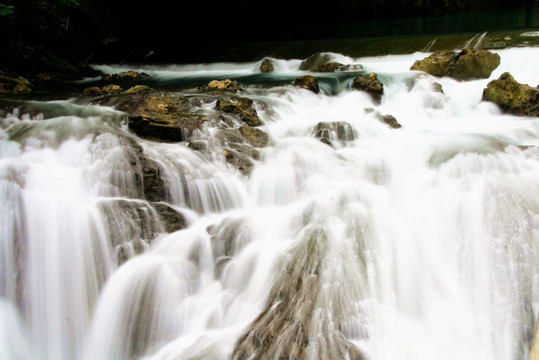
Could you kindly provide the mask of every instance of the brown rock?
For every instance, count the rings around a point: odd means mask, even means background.
[[[366,91],[372,97],[375,102],[380,103],[384,91],[383,84],[379,81],[376,73],[370,73],[366,75],[360,75],[355,78],[353,82],[352,87],[357,90]]]
[[[295,86],[303,88],[311,91],[318,94],[320,92],[317,78],[311,75],[303,75],[296,78],[294,84]]]

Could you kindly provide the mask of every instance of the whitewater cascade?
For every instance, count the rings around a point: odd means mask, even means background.
[[[246,91],[241,95],[253,99],[270,139],[248,177],[226,162],[218,144],[209,158],[184,143],[161,143],[141,139],[128,131],[125,114],[112,107],[94,104],[80,97],[49,101],[20,101],[18,107],[2,115],[0,134],[0,358],[7,360],[136,359],[161,360],[290,359],[454,360],[527,360],[535,328],[539,297],[539,119],[504,115],[496,105],[481,100],[486,83],[508,70],[517,81],[534,86],[539,83],[539,48],[500,49],[501,64],[488,79],[462,82],[408,70],[414,61],[425,57],[427,53],[353,59],[339,54],[329,54],[342,64],[360,64],[362,69],[319,75],[321,94],[292,86],[301,60],[274,60],[275,72],[260,74],[259,62],[156,66],[96,65],[102,72],[145,71],[153,86],[190,93],[202,83],[225,78],[237,79]],[[141,197],[142,162],[157,164],[166,195],[155,203]],[[386,90],[379,105],[366,94],[350,88],[354,75],[376,71]],[[158,205],[181,213],[187,225],[182,230],[169,230],[159,216]],[[346,131],[328,132],[330,144],[318,140],[313,131],[319,123],[346,124]],[[395,129],[377,119],[376,114],[392,114],[403,127]],[[206,129],[198,137],[209,137],[214,130]]]

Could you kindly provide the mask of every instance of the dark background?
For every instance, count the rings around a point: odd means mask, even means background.
[[[50,72],[66,78],[76,77],[80,63],[155,62],[172,62],[177,63],[245,60],[236,47],[246,48],[252,44],[329,39],[360,38],[489,31],[506,29],[539,27],[539,0],[348,0],[329,0],[324,3],[301,0],[246,1],[158,0],[138,2],[123,0],[0,0],[0,4],[13,6],[13,14],[0,16],[0,71],[9,71],[29,76],[42,72]]]

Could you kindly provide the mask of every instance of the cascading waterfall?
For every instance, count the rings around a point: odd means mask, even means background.
[[[218,130],[209,127],[192,136],[208,142],[212,151],[208,157],[184,143],[161,143],[139,138],[128,130],[124,112],[78,99],[55,101],[21,101],[0,119],[0,358],[9,360],[172,359],[296,359],[470,359],[527,360],[535,327],[539,296],[539,167],[539,119],[504,115],[495,105],[480,100],[487,82],[508,70],[520,83],[539,84],[539,51],[536,47],[498,50],[502,62],[489,79],[459,82],[449,78],[435,78],[408,68],[426,53],[354,59],[334,53],[329,55],[343,64],[361,64],[364,69],[319,75],[321,95],[292,86],[301,60],[277,60],[274,73],[260,74],[257,63],[153,66],[95,66],[103,71],[116,72],[133,69],[146,72],[153,87],[166,86],[192,96],[197,86],[212,79],[235,78],[245,87],[243,95],[254,100],[271,144],[261,149],[249,177],[224,161],[222,144],[207,137]],[[376,71],[386,90],[379,105],[365,93],[350,89],[354,75]],[[392,114],[403,127],[394,130],[379,120],[377,114]],[[173,228],[164,218],[172,213],[183,226]],[[216,100],[209,100],[204,109],[211,112]]]

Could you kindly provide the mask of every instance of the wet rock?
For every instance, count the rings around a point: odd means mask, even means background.
[[[238,169],[243,175],[247,176],[251,173],[254,163],[250,156],[246,153],[242,151],[238,151],[234,149],[226,148],[223,151],[223,155],[225,156],[225,160],[230,164]]]
[[[82,93],[85,96],[95,97],[96,96],[100,96],[104,95],[104,94],[100,87],[95,86],[93,87],[89,87],[84,89]]]
[[[110,84],[102,87],[101,90],[103,93],[104,94],[110,95],[113,94],[118,94],[123,92],[123,89],[118,85],[114,84]]]
[[[237,80],[224,79],[226,80],[214,80],[200,88],[204,91],[210,92],[214,91],[223,92],[237,92],[242,91],[242,89],[239,84]]]
[[[274,67],[273,62],[269,59],[264,59],[261,64],[260,67],[260,71],[263,73],[267,73],[272,72],[274,71]]]
[[[247,139],[250,144],[256,147],[263,147],[267,145],[269,141],[269,137],[267,133],[258,128],[252,127],[246,124],[244,124],[238,129],[242,136]]]
[[[339,71],[346,69],[345,65],[335,62],[329,62],[317,66],[312,69],[311,71],[316,72],[325,72],[327,73]]]
[[[128,89],[123,93],[126,94],[135,94],[147,92],[151,90],[152,89],[148,86],[144,85],[136,85]]]
[[[437,82],[434,82],[432,85],[433,91],[443,94],[445,94],[443,88],[441,84]]]
[[[530,86],[526,84],[521,84],[516,81],[510,73],[504,72],[498,79],[490,81],[483,92],[483,100],[493,102],[499,106],[504,112],[516,115],[534,117],[539,115],[539,88]]]
[[[239,97],[233,97],[231,98],[221,98],[217,100],[216,107],[219,110],[226,113],[233,113],[239,115],[240,120],[244,122],[250,126],[259,126],[263,124],[259,118],[256,111],[253,106],[253,101],[247,98]]]
[[[465,49],[459,52],[449,51],[442,51],[436,52],[424,59],[415,61],[410,70],[416,70],[423,71],[431,75],[440,77],[447,76],[460,80],[466,80],[488,78],[492,72],[500,65],[500,56],[487,50]]]
[[[12,95],[29,93],[32,91],[31,87],[32,85],[30,81],[25,78],[21,76],[10,76],[0,71],[0,94],[8,94]]]
[[[353,141],[356,137],[356,133],[349,123],[340,121],[338,122],[319,122],[313,129],[314,136],[319,139],[326,144],[331,145],[331,141]]]
[[[174,142],[186,141],[191,136],[194,131],[203,127],[204,123],[210,120],[208,116],[190,111],[188,104],[188,100],[180,96],[175,96],[167,94],[149,94],[140,98],[134,98],[139,100],[135,102],[130,102],[123,104],[120,109],[129,109],[129,121],[128,125],[131,130],[139,136],[145,138],[157,141]]]
[[[309,71],[312,70],[317,67],[330,62],[332,60],[332,56],[328,53],[315,53],[303,61],[300,65],[299,70],[305,71]]]
[[[380,103],[384,91],[383,84],[379,81],[376,73],[370,73],[366,75],[359,75],[353,80],[352,87],[357,90],[365,91],[372,97],[375,102]]]
[[[398,123],[397,119],[392,115],[387,115],[389,114],[384,115],[380,114],[376,114],[377,119],[388,125],[392,128],[400,128],[402,127],[400,123]]]
[[[311,91],[318,94],[320,91],[317,78],[311,75],[304,75],[297,77],[294,82],[294,85]]]
[[[122,82],[137,81],[148,75],[143,73],[139,73],[132,70],[128,70],[130,71],[113,74],[103,74],[102,76],[102,80],[106,82]]]
[[[171,233],[176,231],[181,230],[187,227],[188,223],[185,217],[179,212],[170,206],[166,204],[162,203],[152,203],[152,206],[156,211],[159,216],[163,226],[166,232]]]

